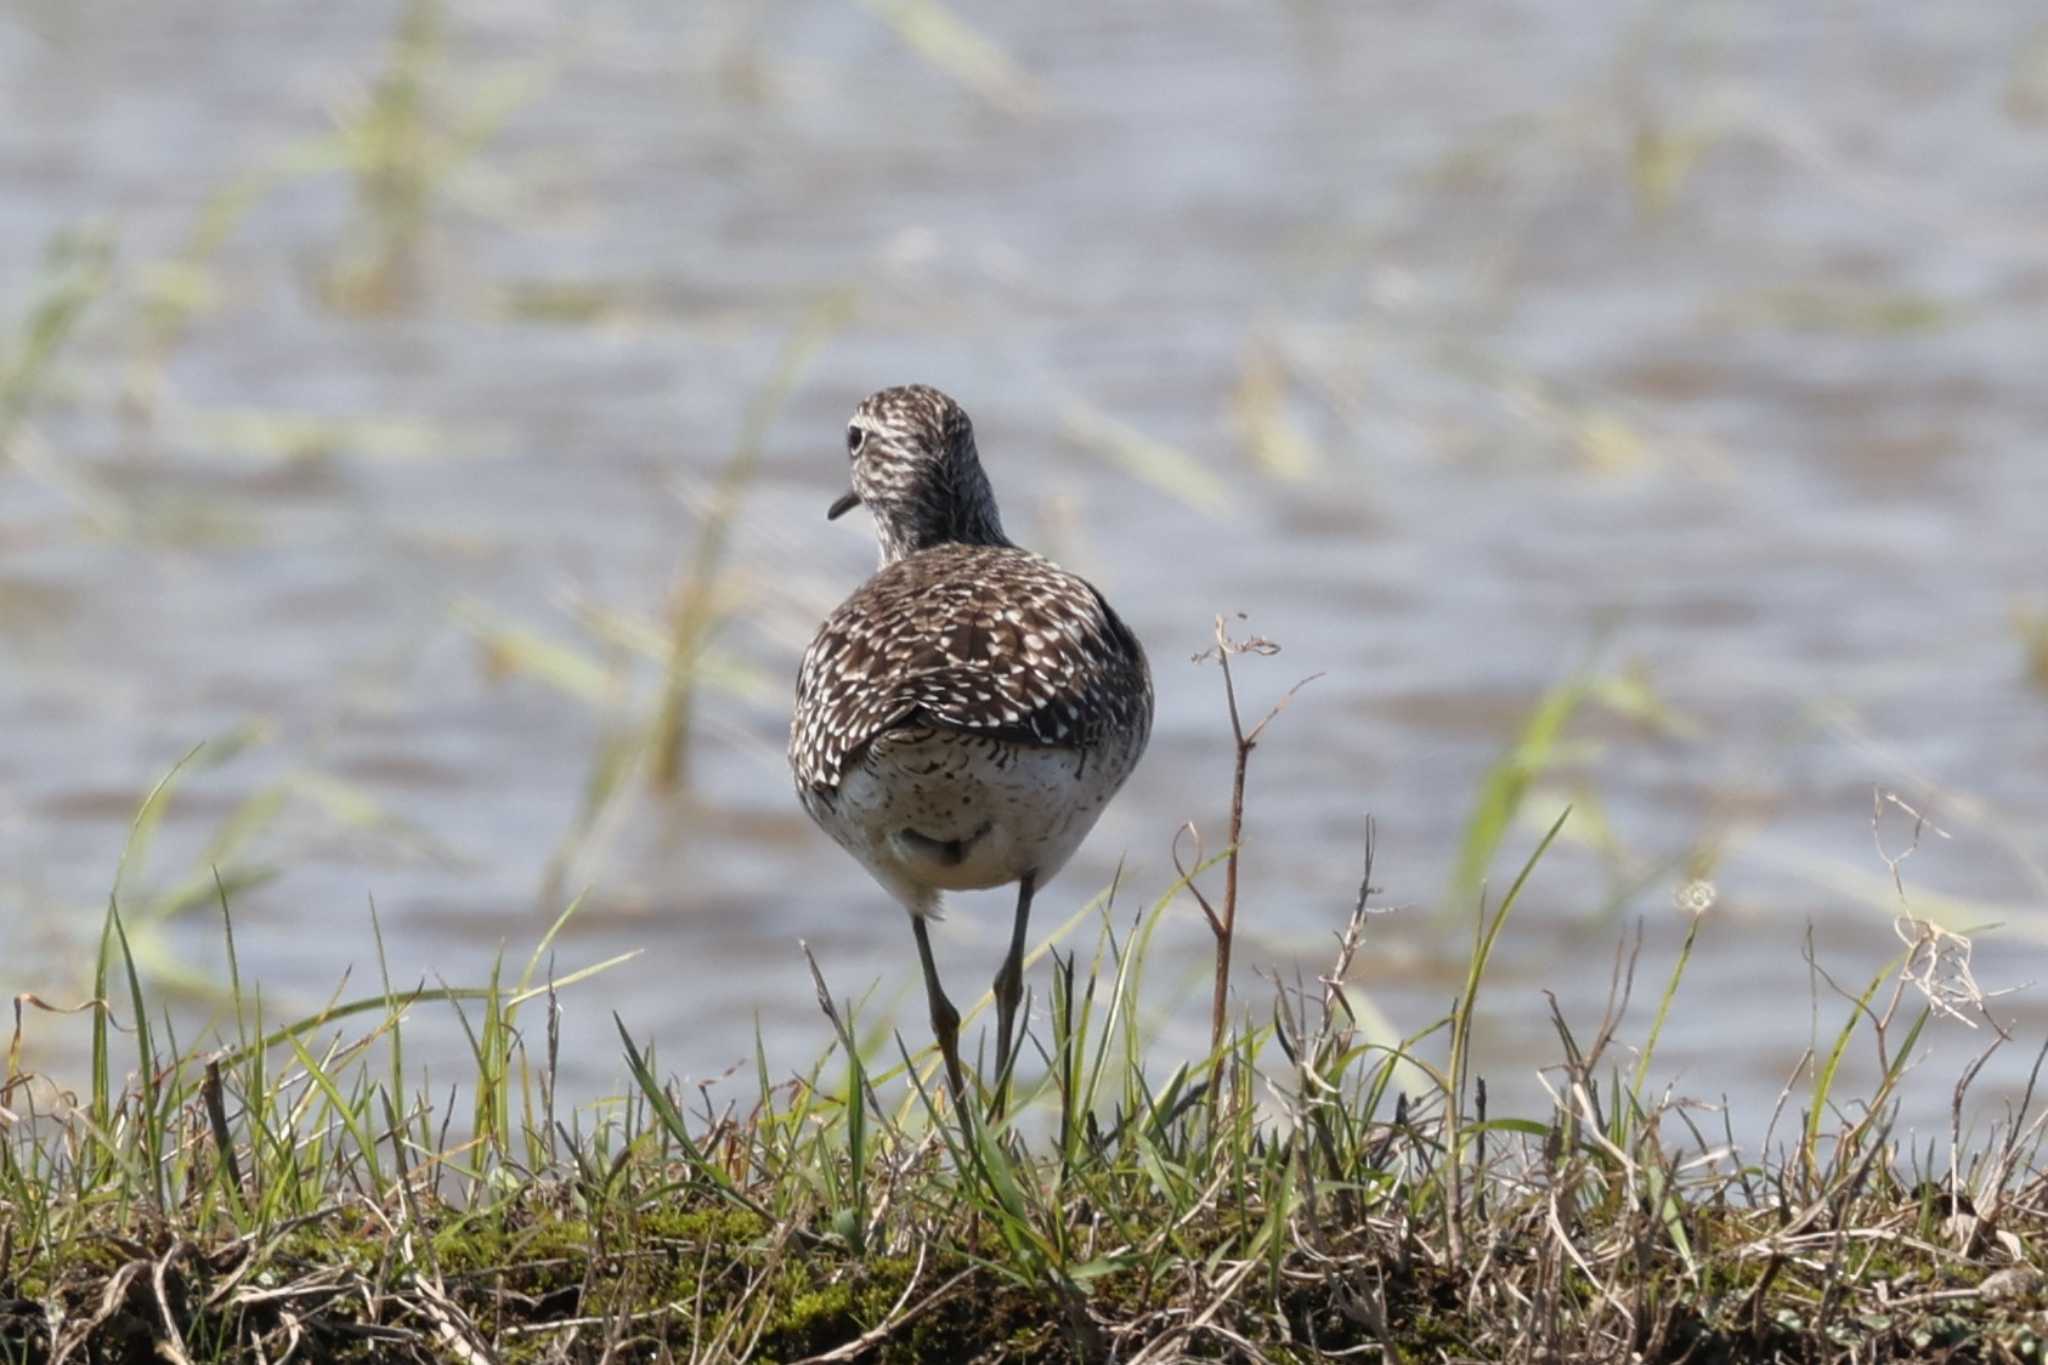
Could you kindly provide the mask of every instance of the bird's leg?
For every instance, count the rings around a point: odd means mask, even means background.
[[[1002,1112],[1007,1092],[1016,1014],[1023,995],[1023,959],[1026,947],[1029,913],[1035,886],[1035,873],[1028,873],[1021,877],[1012,938],[1008,953],[994,980],[993,989],[998,1019],[997,1085],[994,1109],[998,1116]]]
[[[967,1095],[958,1053],[959,1013],[940,985],[924,916],[912,914],[913,927],[928,994],[931,1022],[945,1065],[956,1108],[964,1119],[967,1114]]]

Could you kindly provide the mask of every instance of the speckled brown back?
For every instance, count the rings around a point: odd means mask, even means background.
[[[1142,749],[1151,724],[1154,695],[1140,643],[1090,584],[1040,556],[1010,545],[945,544],[916,552],[884,567],[828,617],[800,665],[789,757],[798,786],[822,793],[834,790],[850,764],[879,737],[898,727],[933,726],[992,736],[1019,745],[1089,750],[1112,740]]]

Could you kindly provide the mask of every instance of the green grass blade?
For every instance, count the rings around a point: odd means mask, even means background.
[[[1632,1093],[1640,1099],[1654,1053],[1698,936],[1702,916],[1694,915],[1690,921],[1682,947],[1660,1000],[1646,1041],[1639,1056],[1632,1082]]]

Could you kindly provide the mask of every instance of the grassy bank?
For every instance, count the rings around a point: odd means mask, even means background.
[[[748,1104],[721,1106],[664,1078],[653,1046],[620,1021],[623,1096],[574,1112],[555,1105],[558,997],[587,973],[546,980],[547,941],[518,974],[469,990],[393,987],[277,1028],[232,968],[233,1025],[202,1048],[184,1047],[150,1005],[110,906],[95,997],[70,1024],[93,1031],[88,1093],[65,1094],[19,1069],[22,1024],[61,1002],[18,1002],[0,1173],[0,1358],[14,1361],[1263,1359],[2038,1360],[2042,1279],[2029,1266],[2045,1227],[2038,1124],[2024,1111],[1974,1145],[1906,1150],[1890,1133],[1891,1096],[1941,998],[1922,951],[1840,1000],[1834,1045],[1803,1071],[1762,1151],[1739,1148],[1722,1115],[1694,1112],[1650,1088],[1656,1045],[1686,966],[1618,959],[1613,1007],[1589,1034],[1558,1017],[1547,1113],[1492,1114],[1468,1041],[1488,962],[1548,838],[1478,922],[1466,981],[1451,1012],[1397,1043],[1365,1038],[1340,985],[1370,932],[1370,859],[1328,973],[1232,1008],[1214,1054],[1165,1066],[1145,1055],[1139,1025],[1147,941],[1188,880],[1142,909],[1098,906],[1094,947],[1054,957],[1008,1123],[951,1113],[926,1054],[875,1034],[818,979],[823,1054],[806,1075],[774,1082],[764,1064]],[[407,1018],[428,1007],[458,1010],[472,1043],[474,1070],[455,1094],[425,1094],[404,1061]],[[1883,1068],[1876,1094],[1834,1094],[1832,1081],[1849,1050],[1875,1047]],[[1628,1009],[1639,966],[1656,1000]]]

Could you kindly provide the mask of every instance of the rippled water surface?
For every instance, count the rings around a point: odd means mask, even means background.
[[[1893,952],[1898,897],[1871,834],[1873,788],[1895,792],[1940,825],[1901,868],[1910,905],[1976,934],[1976,979],[1993,991],[2048,977],[2048,665],[2027,644],[2048,606],[2048,33],[2036,6],[1193,4],[1171,9],[961,6],[933,28],[834,3],[514,5],[82,3],[0,11],[0,652],[0,900],[9,991],[78,998],[131,819],[147,790],[202,740],[122,891],[148,962],[196,1028],[226,967],[207,866],[230,883],[241,969],[278,1015],[374,987],[373,898],[394,979],[470,983],[525,955],[569,896],[588,896],[553,952],[558,973],[634,948],[644,954],[565,996],[565,1066],[581,1094],[616,1082],[615,1008],[681,1072],[714,1075],[750,1055],[757,1025],[779,1069],[822,1048],[800,938],[835,982],[926,1034],[902,916],[794,805],[781,755],[794,662],[815,623],[874,563],[863,515],[827,525],[847,412],[872,387],[923,380],[968,406],[1012,533],[1094,578],[1149,645],[1161,703],[1151,754],[1039,911],[1048,931],[1123,872],[1119,921],[1166,890],[1182,821],[1221,847],[1231,753],[1217,672],[1189,662],[1225,611],[1284,650],[1239,666],[1250,705],[1316,672],[1253,761],[1238,986],[1259,1015],[1270,970],[1314,972],[1355,891],[1364,815],[1377,818],[1380,900],[1355,988],[1401,1029],[1434,1019],[1460,986],[1474,896],[1453,873],[1482,786],[1545,692],[1581,671],[1599,681],[1530,781],[1492,870],[1498,888],[1567,800],[1576,812],[1515,914],[1480,1011],[1497,1095],[1535,1097],[1550,990],[1578,1027],[1596,1022],[1621,935],[1643,925],[1642,985],[1622,1036],[1639,1040],[1685,928],[1678,889],[1713,895],[1656,1069],[1759,1126],[1801,1053],[1845,1011],[1804,954],[1858,989]],[[1202,1044],[1206,930],[1185,901],[1169,910],[1150,977],[1168,1055]],[[681,785],[659,789],[638,740],[659,708],[677,617],[709,626]],[[960,897],[938,944],[958,995],[987,980],[1007,932],[1006,896]],[[1985,1074],[1983,1098],[2016,1093],[2048,1016],[2038,986],[1995,1001],[2016,1042]],[[1942,1023],[1907,1115],[1936,1122],[1977,1032]],[[31,1014],[28,1057],[59,1076],[78,1064],[78,1021]],[[413,1052],[452,1070],[466,1052],[455,1024],[422,1016]],[[1896,855],[1912,824],[1894,809],[1878,833]]]

